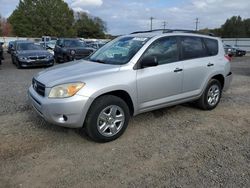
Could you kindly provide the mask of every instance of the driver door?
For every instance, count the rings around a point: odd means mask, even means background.
[[[137,90],[139,107],[139,111],[141,112],[156,108],[162,105],[163,106],[169,102],[176,100],[182,91],[183,67],[182,63],[179,61],[178,38],[173,36],[174,37],[167,37],[161,38],[153,42],[145,52],[141,59],[142,59],[148,56],[155,56],[158,62],[158,66],[149,67],[145,68],[140,68],[137,72]]]

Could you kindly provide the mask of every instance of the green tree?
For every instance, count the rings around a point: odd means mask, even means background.
[[[245,18],[244,23],[246,35],[246,37],[250,37],[250,18],[246,19]]]
[[[74,13],[63,0],[22,0],[14,11],[11,15],[8,20],[12,26],[14,34],[19,36],[36,37],[46,35],[62,37],[70,37],[76,35],[73,28],[74,20]]]
[[[226,20],[225,24],[222,25],[221,30],[222,28],[222,33],[221,33],[223,37],[245,37],[246,35],[244,23],[241,17],[239,16],[235,16],[231,17],[232,18]]]
[[[76,16],[75,27],[76,33],[78,37],[89,38],[104,38],[105,36],[106,26],[105,22],[98,17],[92,17],[89,15],[85,13],[81,12],[77,12],[75,18]]]

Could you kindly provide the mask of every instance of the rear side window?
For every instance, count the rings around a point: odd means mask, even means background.
[[[206,48],[205,47],[200,37],[194,37],[184,36],[186,37],[181,37],[181,43],[182,55],[182,59],[185,60],[199,58],[207,56]]]
[[[218,41],[213,39],[205,38],[203,39],[208,51],[208,55],[210,56],[214,56],[218,54]]]

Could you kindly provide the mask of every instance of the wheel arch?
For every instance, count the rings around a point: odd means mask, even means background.
[[[107,92],[106,92],[102,94],[101,94],[95,98],[95,100],[100,97],[106,95],[111,95],[121,98],[128,106],[130,113],[131,117],[133,115],[135,110],[134,108],[134,104],[132,99],[128,92],[124,90],[115,90]]]
[[[225,80],[224,76],[221,74],[216,74],[218,75],[214,75],[211,79],[215,79],[219,81],[221,85],[221,89],[223,89],[224,88]]]

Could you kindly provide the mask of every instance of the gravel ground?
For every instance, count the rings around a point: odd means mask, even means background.
[[[27,91],[33,75],[43,69],[28,69],[18,70],[11,63],[8,55],[3,63],[0,72],[0,187],[96,187],[223,187],[250,187],[250,57],[235,58],[232,63],[234,78],[230,89],[224,94],[218,107],[212,111],[202,111],[188,104],[163,109],[148,113],[142,114],[131,119],[129,126],[124,135],[116,141],[104,144],[94,143],[78,130],[59,127],[47,123],[37,115],[27,102]]]

